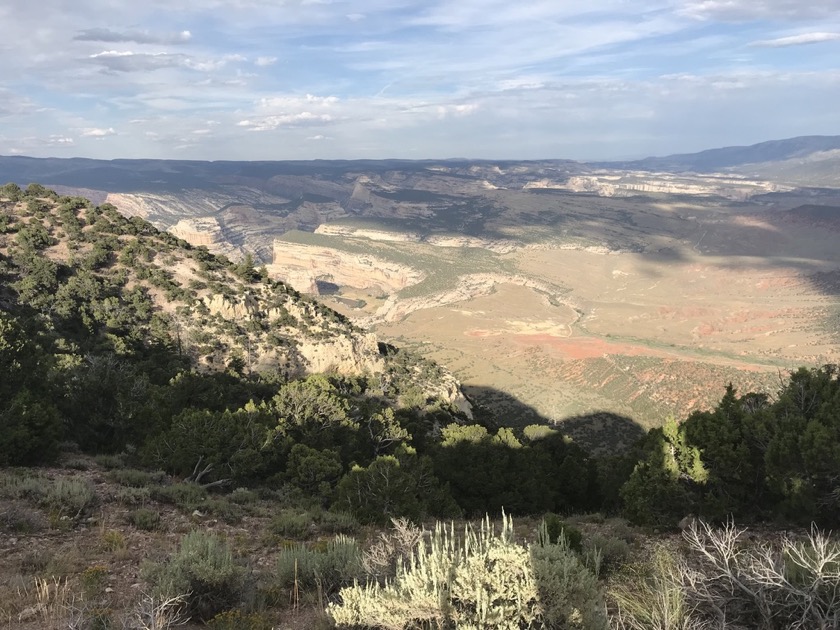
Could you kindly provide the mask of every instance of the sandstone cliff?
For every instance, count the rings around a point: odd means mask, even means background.
[[[372,255],[348,252],[320,246],[294,243],[277,239],[274,244],[273,264],[267,266],[270,275],[274,278],[287,282],[299,291],[312,293],[312,285],[318,280],[331,282],[340,285],[366,289],[374,289],[386,294],[392,293],[421,282],[426,277],[424,273],[411,267],[376,257]]]
[[[739,200],[747,199],[751,196],[790,189],[767,181],[750,180],[738,177],[717,175],[692,175],[688,177],[666,173],[626,172],[573,176],[562,182],[543,179],[530,182],[522,188],[527,189],[551,188],[577,192],[590,192],[602,196],[617,196],[647,193],[686,195],[712,195]]]

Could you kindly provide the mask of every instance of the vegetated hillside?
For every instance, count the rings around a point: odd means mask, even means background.
[[[83,199],[58,196],[35,184],[24,191],[10,184],[2,189],[0,360],[5,377],[0,386],[0,465],[27,465],[54,461],[61,443],[71,440],[88,453],[128,453],[139,463],[205,483],[270,486],[280,482],[323,505],[341,504],[365,521],[381,521],[395,515],[474,513],[506,506],[519,513],[569,506],[594,506],[595,465],[585,452],[548,427],[534,427],[524,433],[525,445],[507,428],[494,434],[481,424],[465,426],[469,410],[451,376],[438,366],[366,336],[334,312],[266,278],[246,261],[234,264],[161,233],[141,218],[126,219],[110,205],[95,206]],[[465,442],[481,444],[467,454],[441,445]],[[547,492],[543,486],[545,477],[562,480]],[[503,472],[516,475],[515,491],[510,490]],[[462,475],[464,463],[472,458],[470,476]]]
[[[477,465],[472,473],[488,479],[476,487],[463,486],[460,473],[463,462],[453,448],[438,456],[434,473],[430,453],[442,442],[459,440],[470,409],[450,374],[432,363],[375,340],[332,311],[263,276],[246,261],[235,264],[183,243],[138,218],[126,219],[110,205],[95,206],[81,198],[60,197],[35,184],[24,191],[11,184],[3,188],[0,245],[2,284],[2,365],[6,377],[0,386],[1,414],[8,430],[0,435],[0,464],[29,464],[53,461],[62,441],[71,440],[90,453],[134,452],[138,462],[203,481],[260,485],[276,480],[298,484],[298,490],[332,504],[342,479],[351,486],[380,475],[396,475],[382,506],[365,493],[346,493],[342,500],[370,521],[404,513],[477,512],[504,505],[523,512],[591,503],[594,465],[584,451],[547,427],[537,431],[545,440],[494,461],[491,471]],[[470,424],[464,435],[473,441],[523,446],[509,430],[500,430],[496,437],[483,426]],[[502,463],[532,489],[516,497],[495,472]],[[575,483],[546,492],[535,492],[545,476],[565,478],[558,466],[574,471]],[[556,454],[535,467],[529,458],[547,448]]]
[[[799,157],[778,161],[755,163],[733,168],[745,176],[769,179],[777,182],[804,187],[827,187],[836,188],[840,187],[840,150],[835,149],[812,153],[803,157]]]
[[[270,281],[264,271],[255,269],[249,257],[236,264],[159,231],[141,218],[126,219],[110,204],[95,207],[84,198],[60,197],[38,186],[31,186],[26,193],[17,193],[14,187],[5,189],[2,219],[4,235],[0,247],[5,275],[2,297],[5,310],[20,314],[33,312],[56,334],[72,356],[108,350],[118,357],[140,355],[160,346],[169,349],[186,365],[209,371],[272,374],[282,379],[328,371],[345,376],[381,375],[383,393],[395,378],[395,369],[375,337],[353,326],[346,318],[280,283]],[[418,363],[415,384],[423,394],[466,406],[454,380],[444,370],[420,368]]]

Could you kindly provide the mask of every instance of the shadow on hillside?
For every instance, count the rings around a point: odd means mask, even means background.
[[[595,411],[563,419],[556,422],[540,414],[537,410],[510,394],[491,387],[481,386],[462,386],[463,391],[473,404],[475,420],[491,427],[507,426],[520,428],[534,424],[551,426],[570,436],[573,440],[591,452],[598,454],[613,454],[627,449],[646,433],[645,429],[632,418],[605,411]]]
[[[611,455],[629,448],[646,434],[646,430],[634,420],[622,415],[604,411],[595,411],[590,413],[575,416],[562,420],[561,425],[563,432],[571,436],[577,442],[585,446],[594,453],[606,455]]]

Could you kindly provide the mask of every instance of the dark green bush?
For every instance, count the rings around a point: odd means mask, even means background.
[[[123,468],[125,465],[122,455],[100,454],[95,457],[94,460],[98,465],[108,470]]]
[[[314,520],[317,524],[319,529],[325,532],[336,534],[348,534],[356,532],[360,527],[358,520],[351,514],[346,512],[317,510],[311,513]]]
[[[237,504],[243,505],[255,503],[259,500],[259,496],[257,492],[244,488],[236,488],[226,497],[231,501]]]
[[[55,407],[41,396],[36,396],[26,388],[17,393],[5,409],[0,408],[0,466],[20,466],[51,462],[59,455],[59,444],[63,431],[61,420]]]
[[[244,613],[239,610],[230,610],[218,614],[205,625],[209,630],[273,630],[274,625],[263,613]]]
[[[166,503],[174,504],[181,509],[186,510],[193,510],[198,508],[207,498],[207,490],[197,484],[185,482],[186,483],[178,483],[166,486],[156,486],[151,488],[151,495],[153,499]]]
[[[145,508],[139,508],[129,513],[127,517],[128,522],[136,528],[148,531],[152,531],[159,528],[161,520],[160,514],[156,511]]]
[[[545,515],[540,530],[540,542],[544,544],[558,544],[562,537],[570,549],[577,552],[582,551],[582,534],[580,530],[562,521],[558,515],[550,513]]]
[[[313,521],[312,517],[306,512],[301,513],[293,510],[283,510],[272,519],[269,526],[269,531],[273,534],[280,537],[297,539],[306,538],[310,532]]]
[[[211,498],[203,502],[200,507],[201,511],[221,519],[228,524],[235,524],[241,522],[244,515],[245,511],[241,505],[234,503],[224,498]]]
[[[109,473],[108,477],[113,481],[121,485],[139,488],[155,485],[159,485],[165,482],[167,478],[166,472],[158,471],[150,472],[133,469],[114,469]]]
[[[260,413],[249,413],[245,411],[214,411],[207,409],[187,409],[174,417],[170,427],[163,435],[153,436],[142,450],[142,457],[149,466],[160,467],[173,474],[183,476],[190,475],[200,460],[202,466],[211,465],[212,469],[202,481],[210,482],[229,477],[237,484],[246,485],[258,479],[264,479],[268,473],[267,451],[263,448],[268,427]],[[203,379],[186,376],[174,380],[173,397],[184,394],[194,398],[209,388],[202,402],[209,407],[208,400],[223,407],[232,401],[223,399],[220,394],[231,397],[241,395],[241,385],[229,376],[233,383],[227,382],[224,376]],[[221,389],[230,385],[230,391]]]

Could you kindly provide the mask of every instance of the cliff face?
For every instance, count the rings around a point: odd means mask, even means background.
[[[245,324],[245,329],[258,330],[256,325],[248,326],[249,321],[268,329],[273,333],[269,338],[257,332],[250,333],[245,340],[238,340],[239,349],[247,353],[246,359],[254,370],[281,369],[294,376],[312,373],[331,372],[347,375],[375,374],[385,370],[385,361],[380,353],[375,335],[355,330],[330,319],[327,311],[322,312],[307,303],[301,303],[266,289],[253,289],[248,293],[236,298],[215,294],[207,295],[202,301],[210,314],[227,322]]]
[[[262,290],[254,290],[236,299],[216,294],[206,296],[203,302],[211,316],[229,323],[237,322],[248,330],[256,330],[256,326],[248,326],[249,322],[265,324],[273,334],[267,337],[258,333],[249,333],[245,336],[232,336],[225,332],[230,327],[224,324],[218,328],[216,341],[227,346],[227,351],[217,357],[203,356],[204,362],[209,365],[222,363],[231,352],[242,352],[247,368],[256,371],[279,370],[291,378],[314,373],[334,373],[352,376],[365,375],[386,375],[389,369],[389,359],[381,353],[376,335],[348,327],[330,317],[329,311],[311,308],[314,303],[300,302],[266,288]],[[425,398],[439,400],[451,404],[468,416],[472,417],[472,407],[454,376],[443,368],[437,367],[430,377],[417,368],[411,382],[422,391]]]
[[[371,333],[359,333],[353,335],[324,340],[305,340],[298,347],[298,351],[303,359],[308,372],[320,373],[325,372],[334,372],[349,374],[380,373],[385,367],[385,361],[378,351],[377,337]]]
[[[221,228],[217,220],[211,217],[203,217],[205,218],[182,219],[174,226],[169,230],[173,235],[186,241],[192,245],[198,247],[198,246],[213,247],[221,241],[223,237]]]
[[[312,245],[301,244],[278,240],[274,244],[273,263],[267,267],[270,276],[288,283],[301,292],[314,293],[313,286],[319,280],[332,282],[336,284],[364,289],[373,289],[389,294],[420,282],[426,277],[424,273],[405,265],[381,259],[371,255],[354,253]]]

